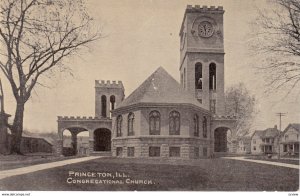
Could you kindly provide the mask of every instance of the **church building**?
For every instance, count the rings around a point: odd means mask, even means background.
[[[124,95],[124,87],[122,82],[95,81],[95,117],[58,117],[58,132],[59,136],[58,147],[58,153],[63,155],[63,131],[68,130],[72,133],[73,149],[77,145],[76,140],[77,134],[83,131],[89,131],[90,154],[98,154],[122,157],[175,157],[187,159],[191,158],[208,157],[216,153],[227,153],[227,131],[230,130],[234,138],[236,118],[225,114],[224,78],[224,44],[223,17],[224,11],[222,7],[192,6],[188,5],[185,11],[180,32],[180,61],[179,65],[180,77],[180,84],[161,66],[151,75],[134,91],[126,99]]]

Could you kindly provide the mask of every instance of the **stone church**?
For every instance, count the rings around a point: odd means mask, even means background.
[[[126,99],[124,93],[124,87],[121,81],[95,81],[95,117],[58,117],[58,153],[63,155],[63,130],[71,131],[73,148],[77,149],[77,134],[84,131],[89,131],[89,155],[109,155],[121,157],[177,157],[187,159],[192,158],[209,157],[215,153],[227,153],[227,131],[230,130],[233,136],[235,135],[236,117],[225,115],[224,76],[224,54],[223,7],[192,6],[188,5],[185,11],[180,31],[180,62],[179,66],[180,76],[180,84],[166,71],[161,66],[151,75],[134,91]]]

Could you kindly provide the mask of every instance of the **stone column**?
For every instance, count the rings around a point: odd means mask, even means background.
[[[94,131],[93,130],[89,130],[89,147],[88,154],[91,155],[94,151]]]
[[[110,118],[110,97],[111,96],[107,95],[106,109],[107,118]]]
[[[58,156],[63,156],[63,129],[58,128],[58,137],[56,145],[56,152]]]
[[[63,156],[63,140],[62,139],[58,139],[57,142],[56,146],[57,144],[56,152],[58,156]]]
[[[71,134],[72,143],[71,143],[73,150],[75,156],[77,153],[77,133],[73,132]]]
[[[91,155],[94,151],[94,140],[92,139],[93,140],[89,139],[89,155]]]

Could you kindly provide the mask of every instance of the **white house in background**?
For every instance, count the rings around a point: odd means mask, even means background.
[[[283,132],[281,136],[280,149],[281,155],[292,155],[299,154],[299,138],[300,124],[294,123],[290,124],[289,124]]]
[[[239,138],[238,141],[237,153],[240,154],[249,154],[251,151],[251,136],[246,136]]]
[[[279,140],[280,132],[277,128],[276,124],[274,127],[275,128],[269,128],[265,130],[256,130],[253,134],[251,138],[251,154],[263,154],[274,153],[278,153],[278,149],[279,145],[278,144]]]

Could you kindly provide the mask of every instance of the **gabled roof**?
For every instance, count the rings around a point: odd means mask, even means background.
[[[251,138],[255,135],[259,136],[260,137],[261,137],[265,134],[263,132],[265,131],[261,130],[255,130],[255,131],[251,137]]]
[[[300,124],[298,123],[291,123],[290,125],[298,131],[300,131]]]
[[[203,105],[198,102],[195,97],[191,95],[188,91],[184,90],[178,82],[161,67],[160,67],[151,75],[133,92],[116,108],[120,108],[141,103],[165,103],[178,104],[183,103],[196,105],[197,106],[203,108]]]
[[[283,132],[283,134],[288,131],[289,127],[293,127],[295,129],[299,132],[300,132],[300,124],[298,123],[290,123],[285,129]]]
[[[253,134],[251,138],[255,135],[257,135],[261,138],[273,138],[279,135],[280,133],[280,132],[277,128],[273,127],[275,128],[268,128],[264,130],[256,130]]]
[[[54,142],[53,139],[46,137],[42,137],[34,133],[26,132],[27,133],[23,132],[22,135],[22,137],[31,138],[44,140],[51,145],[53,145]]]
[[[250,141],[251,139],[251,137],[249,136],[244,136],[237,139],[240,140],[244,142],[246,141]]]
[[[277,137],[275,136],[279,135],[279,130],[276,128],[269,128],[265,130],[264,133],[264,137]]]

